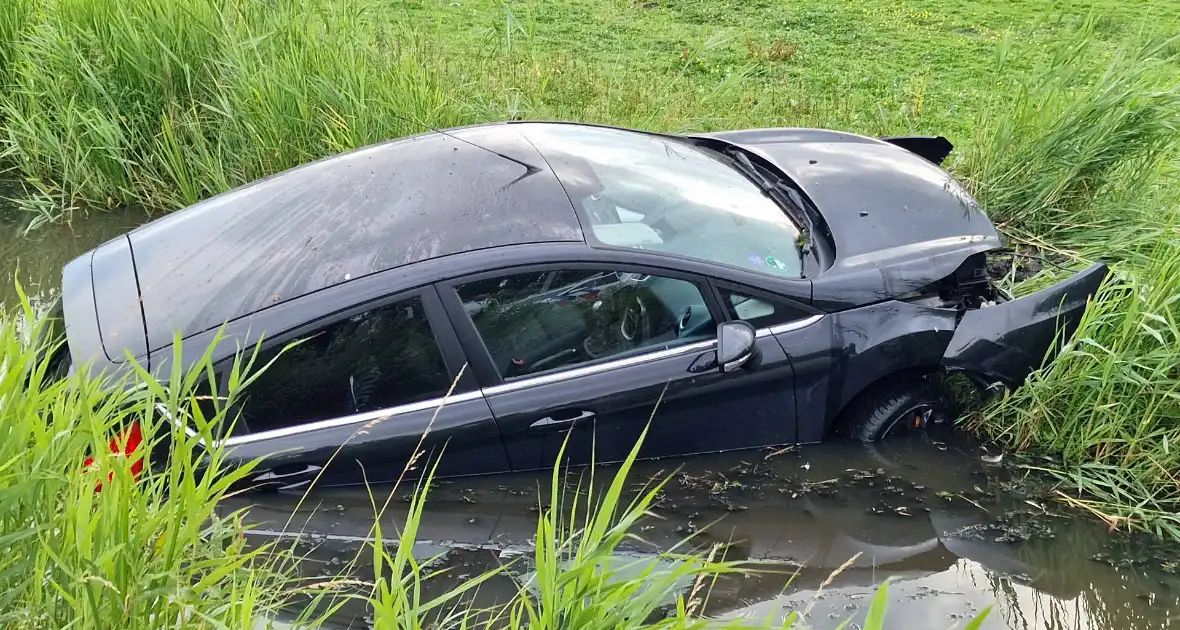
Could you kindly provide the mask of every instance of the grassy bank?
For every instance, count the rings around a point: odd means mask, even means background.
[[[935,132],[966,140],[981,103],[993,92],[996,49],[1005,38],[1018,38],[1026,54],[1010,59],[1005,70],[1016,78],[1047,56],[1053,42],[1077,30],[1086,7],[1062,9],[1040,1],[1021,7],[951,4],[936,12],[915,4],[883,1],[806,4],[788,11],[771,3],[580,1],[504,3],[480,0],[456,4],[439,0],[285,0],[271,4],[249,0],[144,0],[15,0],[0,7],[0,141],[10,164],[61,209],[133,203],[165,211],[306,161],[376,141],[435,127],[514,117],[579,119],[667,130],[773,125],[825,125],[867,133]],[[1104,50],[1148,26],[1180,22],[1177,2],[1151,2],[1154,19],[1147,23],[1141,10],[1103,1],[1093,34],[1099,57],[1082,57],[1076,71],[1099,69]]]
[[[565,118],[666,130],[785,125],[828,126],[867,134],[944,133],[960,147],[952,163],[1012,239],[1070,267],[1098,258],[1113,263],[1117,278],[1060,361],[974,423],[977,429],[1016,448],[1042,448],[1058,455],[1065,499],[1089,507],[1119,526],[1146,528],[1180,538],[1180,486],[1175,477],[1178,434],[1176,320],[1179,187],[1175,179],[1180,45],[1172,38],[1180,21],[1180,2],[997,3],[827,2],[785,7],[776,3],[722,3],[706,0],[501,2],[489,0],[285,0],[268,4],[251,0],[17,0],[0,5],[0,137],[4,158],[30,187],[58,212],[134,202],[163,212],[302,162],[384,139],[436,127],[507,118]],[[1027,291],[1063,275],[1052,266],[1015,290]]]
[[[1180,183],[1176,178],[1180,144],[1180,39],[1164,38],[1118,50],[1098,77],[1080,80],[1074,70],[1082,56],[1093,55],[1093,38],[1084,30],[1027,81],[984,108],[964,167],[982,202],[1010,236],[1071,267],[1098,260],[1110,263],[1115,273],[1073,340],[1054,363],[974,423],[977,429],[1015,449],[1035,448],[1051,455],[1058,463],[1047,470],[1061,479],[1060,499],[1093,512],[1116,528],[1146,530],[1180,541],[1180,455],[1175,448],[1180,433]],[[1047,266],[1044,272],[1016,290],[1030,290],[1066,275],[1067,271]]]

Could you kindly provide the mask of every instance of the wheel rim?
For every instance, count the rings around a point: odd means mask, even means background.
[[[891,423],[887,425],[877,439],[883,439],[891,435],[917,430],[925,429],[929,422],[934,416],[937,410],[935,405],[924,403],[914,406],[897,415]]]

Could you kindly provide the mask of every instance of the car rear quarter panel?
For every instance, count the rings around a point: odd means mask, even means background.
[[[799,422],[798,442],[807,443],[821,441],[841,410],[870,384],[902,371],[914,369],[937,369],[955,330],[955,311],[929,308],[902,302],[890,301],[825,316],[815,325],[778,337],[791,359],[796,373],[796,391]]]
[[[112,366],[102,346],[102,340],[95,308],[93,284],[90,271],[91,252],[67,264],[63,271],[62,286],[63,316],[73,364],[80,368],[84,367],[101,372]]]

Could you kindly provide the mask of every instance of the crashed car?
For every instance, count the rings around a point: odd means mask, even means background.
[[[127,370],[132,361],[166,375],[180,338],[182,362],[194,362],[209,349],[221,372],[254,343],[265,371],[232,402],[234,422],[216,437],[233,461],[259,461],[259,482],[346,484],[397,478],[418,449],[445,449],[437,474],[451,476],[540,469],[554,465],[563,446],[570,465],[623,460],[651,421],[640,457],[651,458],[820,441],[836,431],[867,441],[951,415],[954,403],[931,376],[959,371],[982,385],[1018,386],[1071,334],[1107,272],[1100,264],[1039,292],[1012,300],[988,276],[986,256],[1005,247],[984,211],[941,165],[952,147],[944,137],[873,138],[819,129],[763,129],[675,136],[571,123],[511,122],[432,131],[314,162],[217,196],[138,228],[77,258],[64,268],[62,307],[72,362],[110,371]]]

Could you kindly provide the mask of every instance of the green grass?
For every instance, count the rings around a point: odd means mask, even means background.
[[[247,629],[298,591],[283,574],[284,563],[267,560],[268,548],[245,548],[241,535],[240,513],[218,518],[214,506],[248,470],[226,471],[219,451],[201,452],[196,438],[179,431],[163,431],[172,443],[172,456],[163,473],[135,482],[128,458],[111,454],[106,441],[135,418],[145,420],[149,430],[158,427],[156,405],[174,412],[188,406],[184,386],[201,374],[177,375],[175,388],[168,389],[144,374],[118,381],[94,377],[56,378],[50,359],[60,340],[48,332],[46,319],[38,319],[27,305],[0,318],[0,538],[6,551],[0,561],[0,628],[127,628],[213,625]],[[82,467],[87,456],[98,454],[93,470]],[[210,418],[201,423],[207,438]]]
[[[1180,450],[1180,319],[1180,187],[1176,179],[1180,141],[1180,38],[1165,38],[1121,47],[1106,58],[1107,66],[1096,78],[1080,77],[1073,71],[1096,47],[1092,24],[1088,24],[1022,85],[989,102],[981,113],[962,169],[982,202],[1014,241],[1047,251],[1073,267],[1101,259],[1115,271],[1075,335],[1056,360],[975,422],[976,429],[1016,449],[1034,448],[1054,455],[1058,464],[1046,471],[1061,479],[1060,500],[1096,513],[1113,527],[1144,530],[1180,541]],[[1065,276],[1060,270],[1050,269],[1016,289],[1023,293]]]
[[[30,186],[67,208],[134,203],[164,212],[311,159],[431,127],[519,117],[576,119],[666,130],[782,125],[823,125],[867,133],[942,133],[966,143],[987,96],[1010,93],[1014,83],[1051,54],[1055,42],[1081,29],[1088,11],[1099,11],[1089,31],[1100,49],[1075,59],[1074,72],[1084,75],[1101,68],[1101,56],[1123,39],[1144,37],[1180,20],[1180,4],[1159,0],[1132,9],[1120,3],[944,3],[937,7],[898,1],[806,3],[635,0],[524,2],[417,0],[289,0],[269,4],[251,0],[144,0],[18,0],[0,9],[0,139],[4,153]],[[1023,54],[1005,61],[1004,77],[996,77],[997,51],[1005,40],[1017,41]]]

